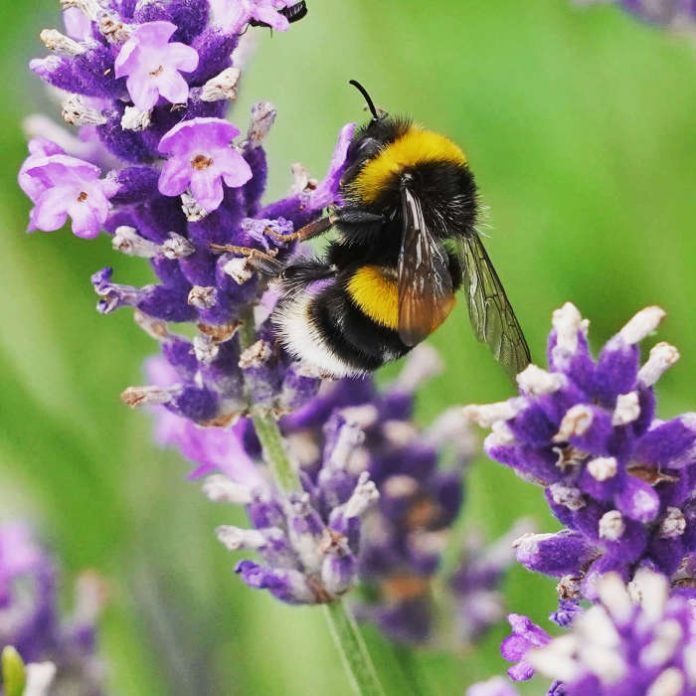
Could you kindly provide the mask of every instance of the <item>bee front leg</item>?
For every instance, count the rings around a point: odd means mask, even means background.
[[[274,277],[280,275],[285,269],[285,264],[278,260],[275,256],[276,252],[268,253],[257,249],[234,245],[211,244],[210,249],[217,252],[234,254],[247,257],[254,269],[263,274]]]
[[[329,230],[335,223],[335,219],[331,213],[327,216],[316,220],[306,225],[295,232],[290,234],[284,235],[278,233],[269,227],[265,230],[265,234],[277,241],[286,243],[294,241],[306,241],[322,234]]]
[[[280,235],[269,227],[265,233],[278,241],[286,242],[295,241],[307,241],[324,233],[337,224],[348,226],[382,225],[385,221],[384,215],[354,208],[331,209],[328,215],[312,222],[293,233],[288,235]]]

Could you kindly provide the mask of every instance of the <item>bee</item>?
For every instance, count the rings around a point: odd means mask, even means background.
[[[478,193],[465,153],[448,138],[405,119],[378,112],[368,92],[356,80],[349,81],[363,94],[372,119],[356,132],[348,148],[346,166],[339,185],[341,205],[328,210],[328,214],[297,231],[292,237],[305,241],[335,228],[338,234],[321,257],[293,262],[281,274],[282,295],[272,317],[281,343],[292,356],[315,367],[321,374],[337,377],[366,374],[406,354],[441,325],[455,306],[455,292],[463,286],[476,338],[488,344],[497,360],[513,375],[530,363],[530,352],[519,323],[477,231]]]
[[[302,19],[307,15],[308,9],[304,0],[301,0],[300,2],[284,7],[277,11],[286,18],[291,24]],[[268,27],[269,25],[262,21],[254,19],[249,20],[250,25],[255,27],[262,26]]]

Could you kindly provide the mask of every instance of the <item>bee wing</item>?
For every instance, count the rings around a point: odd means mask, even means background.
[[[436,329],[446,318],[454,305],[454,295],[448,257],[444,248],[427,227],[420,202],[405,186],[402,191],[403,233],[398,265],[398,286],[399,336],[407,346],[416,345]]]
[[[479,236],[475,232],[463,239],[462,250],[465,285],[467,293],[469,314],[477,338],[488,345],[496,358],[513,377],[531,362],[530,351],[520,326],[502,285]]]

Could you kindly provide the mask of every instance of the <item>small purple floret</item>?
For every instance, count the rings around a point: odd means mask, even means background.
[[[109,200],[118,191],[118,183],[109,179],[100,179],[101,170],[93,164],[62,154],[54,154],[43,157],[32,154],[20,173],[19,182],[25,192],[34,202],[28,230],[54,231],[60,229],[70,216],[74,235],[84,238],[92,238],[97,236],[105,223],[110,210]]]
[[[181,73],[189,73],[195,70],[198,65],[198,55],[195,49],[182,43],[168,41],[178,28],[173,23],[165,21],[155,21],[138,26],[121,48],[115,61],[115,74],[117,78],[127,77],[126,86],[134,105],[141,111],[147,111],[156,105],[160,96],[173,104],[185,103],[189,96],[189,86]]]
[[[508,619],[513,632],[501,643],[501,654],[507,661],[517,663],[509,669],[507,674],[515,681],[527,681],[534,675],[534,667],[525,660],[530,649],[545,646],[550,640],[550,636],[540,627],[532,622],[528,617],[516,614],[510,614]]]
[[[223,183],[230,188],[238,188],[251,179],[252,173],[248,164],[239,152],[232,147],[231,142],[240,132],[234,125],[222,119],[214,118],[195,118],[178,124],[160,140],[159,151],[169,157],[163,167],[159,182],[159,191],[166,196],[179,196],[190,187],[193,197],[205,211],[210,212],[218,208],[222,202],[224,195]]]

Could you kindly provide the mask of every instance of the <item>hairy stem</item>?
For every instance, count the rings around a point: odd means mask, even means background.
[[[354,618],[342,601],[338,601],[324,606],[325,613],[330,629],[355,693],[359,696],[384,696],[384,692],[373,664],[359,629]]]
[[[276,421],[272,414],[252,408],[251,415],[255,430],[263,449],[264,459],[269,466],[279,487],[286,492],[300,489],[299,477],[286,453],[280,430]]]
[[[339,600],[323,606],[331,633],[356,696],[384,696],[384,692],[361,634],[354,618],[343,601]],[[273,414],[266,410],[255,408],[252,403],[250,412],[256,433],[262,445],[264,459],[271,471],[279,487],[286,492],[301,490],[299,477],[287,454],[277,421]],[[241,330],[241,343],[243,349],[248,348],[255,339],[253,318],[248,316]]]

